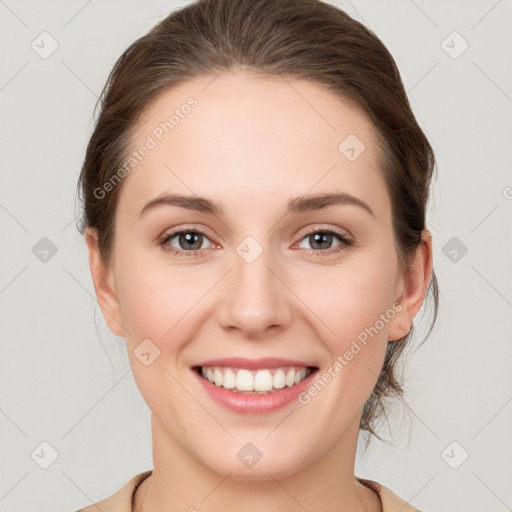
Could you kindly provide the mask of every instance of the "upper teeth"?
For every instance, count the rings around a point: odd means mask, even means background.
[[[297,384],[306,378],[310,374],[310,370],[306,368],[280,368],[253,370],[219,367],[201,367],[201,376],[217,386],[238,391],[247,391],[266,392],[275,389],[280,389],[286,386],[290,387]]]

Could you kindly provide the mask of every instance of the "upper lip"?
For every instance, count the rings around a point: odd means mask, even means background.
[[[303,361],[273,357],[269,358],[249,359],[236,357],[238,358],[225,358],[213,359],[200,362],[193,366],[210,367],[230,367],[248,369],[256,369],[277,368],[287,366],[292,366],[309,368],[314,368],[314,366],[308,363]]]

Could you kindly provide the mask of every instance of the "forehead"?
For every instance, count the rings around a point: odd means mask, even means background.
[[[285,202],[289,197],[313,193],[343,191],[369,200],[381,214],[388,209],[385,185],[378,170],[379,152],[374,126],[357,106],[312,82],[279,77],[259,76],[242,71],[198,78],[165,91],[152,101],[133,133],[131,151],[140,153],[129,172],[122,196],[137,204],[165,192],[189,193],[217,198],[221,202],[263,208],[272,200]]]

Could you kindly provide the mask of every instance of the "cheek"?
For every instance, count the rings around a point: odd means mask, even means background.
[[[135,343],[142,338],[148,338],[156,340],[163,337],[164,333],[173,326],[177,299],[169,292],[164,279],[157,280],[147,273],[141,273],[136,270],[128,274],[123,280],[123,289],[119,294],[119,298],[123,323],[128,331],[127,339],[130,343]]]
[[[322,340],[332,357],[332,364],[329,375],[325,375],[325,380],[336,382],[333,387],[340,393],[346,391],[345,404],[359,407],[369,397],[379,375],[387,348],[389,322],[395,317],[397,312],[393,305],[396,282],[396,261],[388,251],[374,251],[352,260],[347,259],[346,265],[331,269],[328,274],[317,273],[316,277],[307,280],[308,285],[303,288],[304,302],[317,314],[318,318],[311,317],[316,326],[315,331],[323,333]]]
[[[172,335],[172,330],[182,320],[190,309],[198,302],[205,291],[200,281],[183,268],[171,268],[160,262],[153,262],[142,252],[134,251],[118,262],[116,279],[120,284],[118,291],[118,295],[123,323],[129,333],[126,338],[133,343],[142,338],[154,339],[158,345],[159,341]]]
[[[393,300],[396,284],[396,261],[383,251],[381,254],[373,254],[365,258],[361,257],[356,261],[347,261],[347,264],[317,274],[308,279],[303,291],[306,302],[329,329],[321,331],[329,334],[330,345],[334,348],[337,344],[342,350],[347,341],[357,338],[359,334],[365,332],[375,326],[384,338],[387,334],[388,322],[380,320],[384,317],[388,321],[395,311],[389,311],[393,304]]]
[[[169,424],[173,423],[172,416],[179,412],[185,414],[190,404],[183,400],[183,390],[178,382],[182,377],[174,364],[169,364],[170,360],[178,358],[183,347],[190,335],[191,326],[187,314],[199,300],[205,289],[182,273],[159,264],[149,264],[147,256],[137,255],[137,251],[133,251],[117,265],[118,279],[121,284],[118,291],[123,323],[128,332],[126,336],[127,350],[135,381],[145,401],[152,411],[158,411],[162,415],[170,414]]]

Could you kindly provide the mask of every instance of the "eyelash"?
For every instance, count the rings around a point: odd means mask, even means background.
[[[353,246],[354,242],[349,238],[342,234],[332,229],[320,229],[316,228],[306,233],[300,240],[301,241],[310,236],[319,233],[332,235],[338,238],[341,244],[325,250],[320,249],[318,250],[310,249],[311,255],[320,256],[336,254]],[[168,242],[178,235],[186,233],[191,233],[203,235],[204,237],[208,238],[204,232],[194,229],[183,229],[164,234],[159,241],[159,245],[165,250],[173,253],[178,256],[188,257],[201,255],[205,249],[201,249],[192,251],[188,251],[172,248],[168,246]]]

